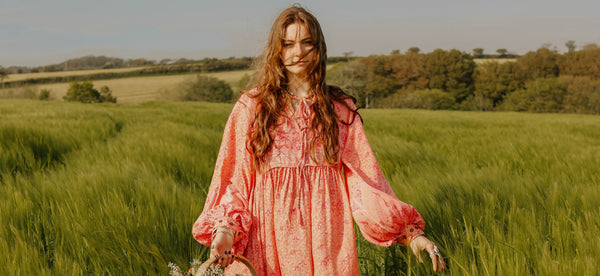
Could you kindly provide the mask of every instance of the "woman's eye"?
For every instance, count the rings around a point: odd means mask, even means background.
[[[284,43],[284,47],[289,47],[294,45],[291,43]]]

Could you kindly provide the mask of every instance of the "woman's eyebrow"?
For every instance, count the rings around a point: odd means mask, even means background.
[[[306,37],[301,39],[299,40],[301,41],[311,40],[313,39],[309,36]],[[297,40],[285,39],[284,38],[284,42],[294,42]]]

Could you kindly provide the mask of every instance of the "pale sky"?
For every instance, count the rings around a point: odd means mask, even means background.
[[[297,1],[317,17],[324,31],[329,56],[340,56],[345,52],[353,52],[356,57],[374,54],[387,54],[396,48],[403,52],[412,46],[416,46],[426,53],[438,48],[457,49],[470,53],[473,48],[484,48],[484,53],[495,54],[497,49],[504,48],[513,53],[522,54],[549,43],[562,52],[566,50],[565,42],[573,39],[578,47],[588,43],[600,43],[600,1],[596,0],[479,0],[425,0],[419,1],[367,0],[329,1],[221,0],[217,1],[197,0],[94,0],[0,0],[0,66],[8,67],[12,65],[35,66],[58,63],[67,59],[89,55],[101,55],[124,58],[145,58],[155,60],[166,58],[201,59],[207,57],[256,56],[263,46],[272,22],[281,11]]]

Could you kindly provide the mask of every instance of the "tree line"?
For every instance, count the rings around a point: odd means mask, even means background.
[[[328,72],[328,83],[339,86],[358,100],[358,105],[365,108],[373,107],[384,108],[414,108],[437,109],[525,111],[538,112],[570,112],[600,114],[600,48],[593,47],[561,54],[545,46],[510,61],[502,62],[494,60],[475,64],[474,55],[456,50],[447,50],[437,49],[429,53],[421,53],[417,50],[409,50],[404,55],[395,50],[389,55],[376,55],[354,59],[346,63],[340,63]]]
[[[571,40],[566,45],[570,50],[562,55],[547,45],[511,60],[493,60],[476,63],[475,56],[481,52],[479,48],[473,49],[473,55],[455,49],[449,50],[437,49],[429,53],[420,53],[419,47],[411,47],[404,55],[397,49],[387,55],[374,55],[366,57],[352,57],[352,52],[344,53],[344,57],[331,57],[327,60],[332,67],[328,70],[327,83],[337,85],[356,98],[360,107],[445,109],[489,111],[494,110],[544,112],[566,112],[600,114],[600,48],[596,45],[586,45],[582,50],[576,51]],[[7,87],[42,83],[84,81],[146,75],[158,75],[197,72],[225,71],[250,68],[253,60],[247,57],[222,59],[208,58],[198,61],[184,59],[174,60],[163,60],[158,64],[130,72],[110,72],[81,76],[63,76],[33,79],[5,83]],[[193,92],[203,96],[199,98],[186,92],[185,98],[191,101],[206,97],[205,92]],[[229,90],[221,89],[222,84],[206,85],[211,92],[216,87],[226,92],[216,94],[228,94]],[[7,70],[0,70],[0,78],[4,79]],[[498,54],[508,56],[503,49],[498,49]],[[212,83],[199,78],[198,83]]]
[[[209,71],[220,70],[232,70],[249,67],[253,58],[245,57],[238,58],[232,57],[222,59],[212,58],[206,58],[197,60],[184,58],[176,59],[162,59],[159,62],[142,58],[138,59],[124,59],[112,57],[100,56],[85,56],[78,58],[70,59],[60,63],[36,67],[12,66],[4,68],[7,74],[35,73],[42,72],[53,72],[102,69],[127,68],[137,67],[170,66],[193,65],[203,67],[203,70]]]
[[[215,72],[250,69],[254,61],[252,57],[232,57],[220,59],[214,58],[206,58],[198,60],[181,58],[176,60],[164,59],[159,62],[144,59],[130,60],[125,60],[117,58],[109,58],[102,56],[89,56],[76,59],[72,59],[56,65],[50,65],[42,67],[42,72],[49,72],[73,70],[121,68],[146,66],[142,69],[124,72],[99,72],[85,75],[41,77],[12,81],[6,78],[7,74],[15,74],[17,67],[4,68],[0,67],[0,79],[1,87],[18,87],[26,85],[93,80],[120,78],[143,76],[171,74],[198,73]],[[328,64],[351,60],[355,58],[350,56],[352,52],[348,52],[346,57],[328,57]],[[29,72],[34,71],[30,67]],[[70,64],[68,67],[64,64]]]
[[[0,67],[5,74],[39,73],[40,72],[53,72],[102,69],[125,68],[151,66],[163,66],[172,65],[176,66],[196,64],[205,64],[206,71],[215,70],[233,70],[242,68],[245,69],[250,68],[252,61],[252,57],[240,57],[242,58],[232,57],[219,59],[215,58],[193,59],[182,58],[174,59],[166,58],[158,61],[141,58],[137,59],[125,59],[113,57],[99,56],[90,55],[77,58],[69,59],[60,63],[41,66],[30,67],[24,66],[12,66],[4,68]],[[341,61],[347,61],[352,52],[347,52],[344,57],[329,57],[328,62],[333,63]]]
[[[65,71],[86,70],[99,69],[124,68],[156,65],[156,61],[141,58],[139,59],[125,59],[113,57],[97,56],[90,55],[77,58],[69,59],[60,63],[41,66],[30,67],[24,66],[11,66],[6,68],[9,74],[33,73],[44,72],[56,72]]]
[[[237,57],[224,58],[226,59],[208,58],[200,60],[180,59],[167,64],[163,59],[162,64],[158,64],[152,63],[152,66],[148,66],[137,70],[122,72],[101,72],[85,75],[59,76],[35,78],[13,81],[7,80],[2,84],[6,87],[19,87],[19,86],[36,84],[79,81],[107,79],[132,77],[143,76],[172,74],[191,73],[196,72],[200,73],[211,72],[239,70],[247,69],[251,66],[253,59],[249,57],[235,58]],[[98,60],[105,60],[101,58]]]

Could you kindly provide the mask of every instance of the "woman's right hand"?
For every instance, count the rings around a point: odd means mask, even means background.
[[[225,268],[234,261],[232,250],[233,242],[233,237],[231,234],[224,232],[220,232],[215,235],[211,245],[210,257],[218,260],[213,264],[218,264]]]
[[[422,251],[426,251],[428,252],[433,264],[433,270],[436,272],[441,272],[447,268],[445,263],[440,253],[438,248],[430,240],[425,237],[421,235],[422,236],[418,236],[411,241],[409,245],[415,255],[418,259],[420,263],[423,263],[420,253]]]

